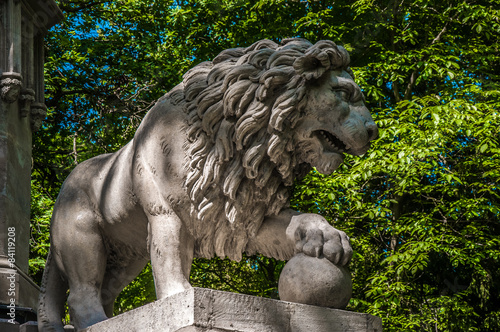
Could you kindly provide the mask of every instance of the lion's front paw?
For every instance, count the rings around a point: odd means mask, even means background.
[[[346,265],[352,257],[353,252],[349,242],[348,236],[342,231],[338,230],[333,227],[321,216],[314,214],[301,214],[303,215],[294,216],[287,231],[289,238],[293,233],[293,239],[295,243],[295,249],[296,253],[303,253],[309,256],[318,257],[324,256],[334,264],[342,266]]]

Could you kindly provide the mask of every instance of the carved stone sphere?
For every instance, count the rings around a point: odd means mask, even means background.
[[[301,253],[293,257],[285,266],[281,274],[278,287],[280,299],[284,301],[341,309],[346,307],[352,295],[352,282],[350,272],[346,267],[342,267],[335,265],[325,258],[310,257]]]

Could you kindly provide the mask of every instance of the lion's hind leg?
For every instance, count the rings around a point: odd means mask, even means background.
[[[71,321],[78,331],[107,318],[101,302],[101,287],[106,267],[107,256],[105,247],[95,214],[85,198],[77,199],[70,194],[66,194],[56,207],[53,217],[52,226],[53,246],[55,250],[56,259],[60,260],[62,268],[69,284],[69,292],[68,303]]]
[[[70,291],[68,299],[71,320],[74,324],[77,330],[82,329],[101,321],[107,319],[101,300],[101,291],[100,286],[103,280],[105,268],[106,260],[105,248],[99,233],[84,232],[87,234],[81,234],[83,230],[78,230],[79,234],[75,240],[70,254],[73,258],[73,262],[67,271],[67,274],[72,276],[69,281],[69,287]]]
[[[63,278],[50,250],[49,251],[41,285],[40,292],[38,314],[38,330],[41,332],[51,331],[52,332],[64,332],[62,321],[65,311],[66,296],[68,285],[65,279]]]

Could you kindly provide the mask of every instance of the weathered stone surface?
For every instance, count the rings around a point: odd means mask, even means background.
[[[10,295],[6,292],[0,292],[0,303],[8,304],[11,298],[14,298],[17,306],[30,307],[36,309],[38,305],[38,296],[39,288],[28,277],[29,242],[30,234],[29,222],[30,218],[31,155],[31,131],[28,119],[20,117],[17,111],[17,104],[0,102],[0,289],[10,289],[8,277],[15,271],[16,279],[14,295]],[[9,231],[13,226],[15,230],[14,235],[14,252],[15,264],[13,267],[8,261]]]
[[[30,321],[20,325],[19,330],[19,332],[38,332],[38,328],[37,323],[36,321]]]
[[[382,332],[382,327],[380,318],[366,314],[306,305],[244,295],[198,288],[194,288],[133,310],[87,328],[84,332],[113,332],[117,331],[142,332],[159,331],[166,332],[183,331],[226,332],[230,331],[247,332],[315,332]]]
[[[15,299],[16,306],[31,308],[37,310],[38,305],[39,287],[30,279],[28,275],[17,268],[13,269],[10,268],[8,262],[4,259],[0,259],[0,289],[5,291],[0,292],[0,303],[8,304],[11,299]],[[14,290],[15,294],[11,296],[8,291],[11,287],[11,279],[10,279],[13,273],[15,276],[15,283]]]
[[[47,111],[47,107],[42,103],[32,103],[31,108],[31,114],[30,112],[31,118],[31,128],[33,132],[36,132],[41,127],[42,123],[42,122],[46,117]]]
[[[325,258],[318,258],[300,254],[293,257],[285,266],[281,273],[279,281],[279,291],[280,299],[287,301],[326,307],[341,309],[346,307],[352,295],[352,282],[349,270],[344,266],[337,266]]]
[[[5,332],[18,332],[19,330],[19,325],[16,321],[14,324],[10,323],[8,319],[4,319],[0,318],[0,331]]]
[[[28,272],[29,236],[30,200],[31,172],[31,132],[28,119],[20,119],[18,114],[16,105],[0,103],[0,226],[0,245],[0,257],[7,257],[8,239],[7,229],[15,226],[16,265],[24,272]]]
[[[331,173],[342,163],[344,153],[360,155],[366,152],[377,135],[377,127],[364,103],[361,90],[354,82],[347,51],[329,40],[313,44],[303,39],[288,39],[280,45],[268,40],[262,40],[248,47],[223,51],[211,62],[204,62],[185,73],[183,82],[161,98],[145,117],[131,142],[115,153],[96,157],[79,164],[65,181],[55,205],[51,226],[51,248],[45,271],[39,313],[41,330],[62,331],[61,319],[67,285],[71,284],[68,302],[76,330],[104,320],[112,313],[114,298],[142,269],[150,258],[152,264],[156,291],[159,300],[190,289],[189,276],[193,257],[227,257],[238,261],[244,252],[261,254],[280,259],[290,259],[297,253],[326,259],[345,267],[353,254],[346,233],[332,227],[321,215],[298,213],[289,208],[289,194],[295,178],[303,176],[313,167],[323,173]],[[234,306],[241,306],[242,316],[249,304],[234,302]],[[233,311],[231,319],[238,318],[237,312]]]
[[[18,98],[22,87],[22,77],[19,73],[11,72],[4,72],[0,77],[0,99],[7,103],[11,103],[16,102]]]
[[[23,322],[27,319],[37,319],[31,309],[37,309],[39,288],[27,276],[28,268],[30,228],[30,199],[32,147],[32,120],[38,124],[44,113],[36,109],[32,117],[32,104],[39,105],[44,103],[43,63],[43,38],[48,29],[62,18],[62,14],[53,0],[0,0],[0,291],[0,304],[8,305],[14,300],[16,307],[16,321]],[[0,331],[19,330],[17,325],[6,325],[1,321]],[[34,330],[33,326],[27,325],[20,330]],[[0,313],[4,317],[7,310],[2,306]]]

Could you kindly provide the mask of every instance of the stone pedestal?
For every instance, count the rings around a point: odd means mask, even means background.
[[[31,141],[32,135],[28,117],[20,119],[17,104],[1,102],[0,107],[0,291],[0,304],[9,304],[11,297],[15,299],[16,305],[26,307],[37,308],[38,287],[27,277],[28,269],[30,227],[29,223],[30,219],[31,151]],[[9,286],[14,279],[9,277],[11,273],[15,274],[15,287]],[[14,294],[4,291],[12,288],[15,288]]]
[[[43,41],[48,29],[63,18],[62,14],[53,0],[0,0],[0,7],[0,319],[10,318],[5,314],[11,311],[9,307],[13,303],[15,307],[15,322],[23,323],[27,320],[35,319],[39,288],[28,278],[28,269],[30,226],[30,202],[32,139],[32,132],[37,130],[45,116],[43,72],[44,57],[43,52]]]
[[[199,288],[189,290],[138,308],[87,328],[84,332],[116,332],[120,331],[137,332],[148,332],[153,331],[172,332],[176,331],[189,332],[328,332],[382,332],[382,326],[380,318],[366,314],[306,305],[232,293]]]

